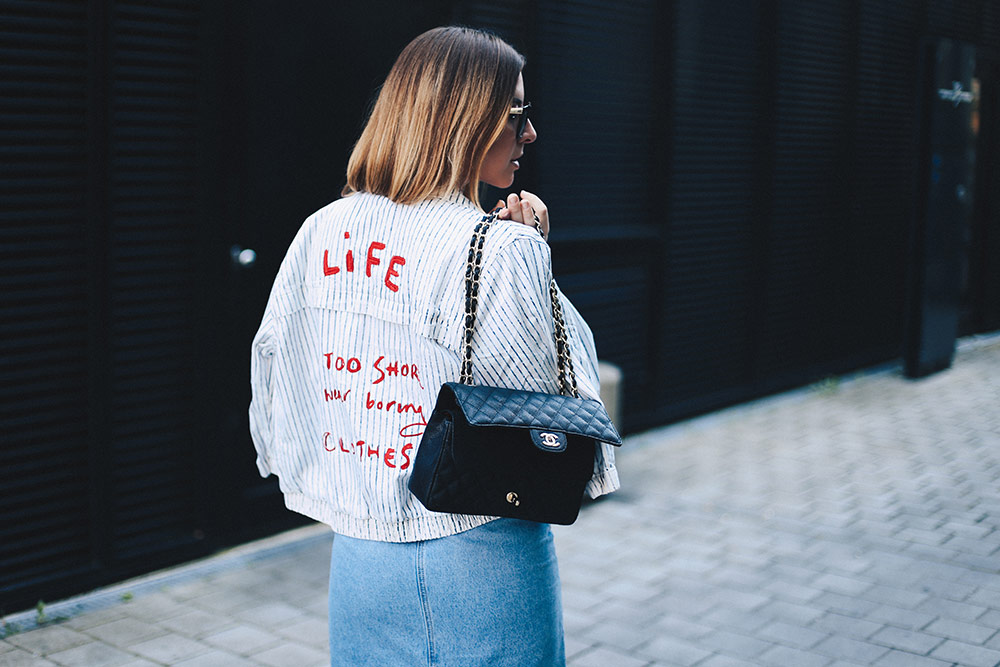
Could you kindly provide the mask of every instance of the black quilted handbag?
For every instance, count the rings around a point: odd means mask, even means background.
[[[550,286],[561,394],[557,395],[477,385],[472,382],[472,349],[484,239],[496,215],[492,213],[477,225],[470,247],[466,273],[466,317],[463,346],[463,363],[460,381],[443,384],[417,451],[409,488],[426,508],[440,512],[508,517],[567,525],[573,523],[578,515],[586,485],[594,472],[595,447],[599,441],[621,446],[621,439],[601,402],[580,398],[554,280]]]

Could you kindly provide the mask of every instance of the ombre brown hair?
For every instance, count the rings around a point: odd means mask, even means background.
[[[398,203],[409,204],[458,190],[478,204],[478,189],[481,166],[488,149],[500,135],[507,120],[518,78],[525,61],[524,57],[499,37],[477,29],[451,26],[432,29],[418,36],[403,49],[385,80],[370,116],[349,160],[344,195],[359,191],[383,195]]]

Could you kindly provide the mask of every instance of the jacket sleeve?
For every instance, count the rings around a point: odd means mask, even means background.
[[[476,381],[485,384],[558,394],[558,369],[549,286],[552,278],[550,249],[540,238],[519,236],[498,250],[483,266],[477,318],[473,343],[473,368]],[[597,358],[590,329],[571,303],[557,290],[564,315],[580,396],[600,401],[600,387],[597,375]],[[619,488],[612,446],[602,444],[596,450],[594,475],[586,488],[593,498]]]
[[[579,393],[582,397],[600,400],[600,381],[598,373],[598,359],[592,333],[586,322],[573,305],[560,291],[559,295],[570,344]],[[621,487],[615,463],[615,447],[605,443],[600,443],[596,450],[594,475],[585,490],[592,499],[612,492]]]
[[[257,465],[261,475],[265,477],[272,473],[272,469],[267,457],[272,450],[274,430],[272,406],[274,393],[273,361],[274,355],[274,319],[269,302],[260,327],[252,341],[250,365],[251,401],[249,408],[249,421],[251,436],[257,452]]]
[[[549,248],[541,240],[523,236],[515,236],[494,253],[487,254],[482,267],[473,345],[473,371],[477,383],[549,393],[558,393],[558,372],[548,289],[551,273]]]

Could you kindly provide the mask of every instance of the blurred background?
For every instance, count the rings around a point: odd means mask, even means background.
[[[553,0],[499,2],[262,0],[0,0],[0,342],[0,442],[0,616],[201,555],[305,522],[283,508],[275,479],[259,479],[247,425],[249,345],[282,255],[305,216],[339,196],[347,158],[378,87],[402,46],[424,29],[453,22],[493,29],[528,56],[524,77],[539,141],[528,148],[516,185],[543,196],[553,214],[552,255],[560,285],[592,324],[600,356],[624,372],[622,431],[637,431],[857,369],[902,360],[908,376],[920,377],[949,367],[957,337],[1000,329],[1000,3],[984,0],[703,0],[649,1]]]

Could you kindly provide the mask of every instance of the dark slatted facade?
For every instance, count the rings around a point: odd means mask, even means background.
[[[107,277],[109,327],[106,352],[109,369],[108,437],[113,468],[108,471],[113,491],[106,503],[117,557],[130,559],[159,554],[168,544],[174,549],[193,539],[196,496],[177,493],[177,489],[189,488],[196,451],[194,443],[196,397],[191,389],[198,376],[194,364],[199,323],[194,315],[198,283],[197,249],[204,220],[197,207],[198,111],[197,104],[199,3],[194,0],[154,6],[144,2],[116,2],[109,18],[109,92]]]
[[[5,473],[0,484],[0,616],[291,526],[300,520],[283,509],[275,480],[257,477],[246,421],[248,345],[284,249],[305,215],[338,196],[348,155],[374,91],[400,48],[418,31],[454,21],[494,29],[528,56],[525,80],[540,141],[528,149],[516,184],[545,197],[553,215],[553,257],[559,282],[593,326],[600,354],[625,372],[624,431],[642,429],[903,356],[912,341],[926,247],[922,214],[930,171],[928,55],[946,41],[975,54],[975,184],[971,216],[961,228],[960,335],[1000,329],[1000,67],[1000,8],[989,0],[808,0],[633,2],[590,0],[332,3],[316,0],[289,3],[177,0],[0,0],[0,429]],[[256,261],[234,262],[244,249],[254,249]]]
[[[654,375],[663,395],[658,410],[647,417],[655,421],[666,410],[691,410],[708,395],[722,401],[727,393],[752,381],[755,319],[760,304],[754,302],[762,286],[759,271],[762,211],[760,161],[768,157],[761,151],[768,128],[768,91],[762,60],[767,56],[763,20],[748,3],[736,3],[724,12],[710,3],[683,3],[671,17],[670,38],[676,44],[663,80],[671,81],[662,151],[670,157],[665,171],[657,175],[656,190],[662,202],[654,210],[663,235],[662,255],[658,258],[661,278],[653,308],[662,311],[661,343],[662,357]],[[699,30],[683,29],[692,25],[704,26]]]
[[[90,22],[86,7],[76,2],[23,2],[4,7],[0,21],[0,116],[0,195],[3,203],[0,212],[0,347],[0,434],[4,463],[0,490],[0,608],[12,612],[3,589],[17,584],[39,588],[51,580],[61,585],[89,570],[92,554],[92,462],[97,454],[92,447],[89,384],[97,344],[92,331],[95,279],[100,260],[91,255],[90,168],[94,146],[90,132],[92,121],[88,100]]]
[[[3,153],[3,292],[3,450],[7,461],[0,499],[0,611],[50,597],[200,554],[202,510],[196,482],[197,373],[199,244],[205,219],[198,206],[199,117],[197,83],[202,68],[199,2],[162,3],[3,3]]]

